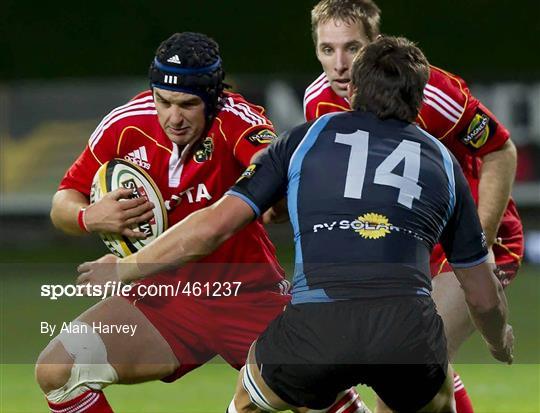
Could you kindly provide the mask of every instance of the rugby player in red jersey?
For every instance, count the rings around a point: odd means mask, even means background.
[[[212,39],[197,33],[178,33],[161,43],[150,68],[151,88],[109,113],[92,134],[86,148],[66,173],[53,200],[51,215],[54,225],[67,233],[112,232],[130,236],[138,236],[129,228],[152,217],[152,205],[143,199],[127,199],[130,190],[116,190],[91,206],[88,201],[93,177],[100,165],[114,158],[124,158],[144,168],[158,185],[166,204],[169,223],[174,224],[193,212],[217,201],[236,180],[257,153],[275,137],[272,124],[266,117],[263,108],[249,103],[240,95],[224,91],[224,73],[218,46]],[[261,223],[256,221],[196,266],[149,278],[142,283],[158,285],[195,282],[210,283],[213,290],[198,297],[184,293],[177,296],[111,297],[99,303],[77,318],[74,324],[82,334],[63,333],[51,341],[38,360],[36,376],[53,412],[105,412],[112,411],[100,389],[111,383],[134,383],[158,379],[174,381],[219,354],[236,369],[243,365],[250,345],[289,300],[288,286],[272,245]],[[122,334],[98,334],[85,327],[94,322],[111,325],[130,324],[137,327],[133,337]],[[227,283],[237,282],[237,293],[224,298]]]
[[[181,286],[178,295],[111,297],[89,309],[74,321],[70,330],[62,333],[49,343],[38,359],[36,377],[53,412],[112,412],[102,390],[105,386],[115,383],[131,384],[152,380],[174,381],[218,355],[237,369],[244,364],[250,345],[289,301],[288,286],[272,245],[260,221],[254,221],[210,255],[193,266],[137,281],[140,286]],[[130,237],[139,237],[130,227],[152,217],[152,205],[143,199],[128,199],[130,190],[115,190],[91,206],[88,201],[93,177],[100,165],[114,158],[124,158],[146,170],[160,188],[167,209],[169,225],[173,225],[192,213],[214,203],[234,183],[256,155],[275,137],[272,123],[266,118],[263,108],[249,103],[240,95],[224,91],[224,73],[218,46],[213,40],[200,33],[177,33],[161,44],[150,67],[151,90],[142,93],[109,113],[92,134],[86,148],[66,173],[53,200],[51,218],[56,227],[70,234],[83,234],[87,232],[114,232]],[[93,329],[94,323],[114,326],[129,325],[137,327],[135,334],[100,334]],[[184,291],[195,282],[212,287]]]
[[[472,95],[464,81],[457,76],[431,65],[430,77],[424,92],[424,97],[417,124],[445,144],[457,158],[464,172],[475,200],[482,225],[497,265],[497,274],[503,286],[507,286],[515,276],[520,265],[523,253],[523,238],[521,222],[514,203],[510,196],[517,160],[515,147],[508,131],[482,103]],[[304,111],[306,120],[311,120],[327,113],[349,110],[348,89],[351,65],[354,57],[361,47],[373,41],[379,34],[380,10],[372,0],[322,0],[311,10],[312,33],[317,55],[324,71],[304,92]],[[449,358],[452,360],[460,346],[475,331],[465,304],[463,292],[450,268],[440,245],[436,245],[432,253],[433,297],[444,321],[448,342]],[[458,413],[472,413],[472,405],[460,378],[455,376],[455,395]]]

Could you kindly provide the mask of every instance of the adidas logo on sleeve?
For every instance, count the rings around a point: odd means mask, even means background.
[[[151,166],[149,162],[148,161],[146,149],[143,145],[137,149],[131,152],[124,156],[124,160],[125,159],[147,170],[149,170]]]

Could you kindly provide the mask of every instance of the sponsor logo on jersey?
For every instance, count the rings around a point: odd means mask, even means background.
[[[199,145],[195,152],[194,157],[195,162],[202,163],[212,158],[212,154],[214,150],[214,146],[213,141],[211,137],[206,137]]]
[[[383,215],[375,213],[367,213],[363,215],[358,217],[357,220],[360,224],[360,226],[354,230],[363,238],[368,239],[377,239],[386,237],[393,230],[400,230],[395,227],[389,222],[388,218]]]
[[[399,232],[400,228],[396,227],[390,223],[387,217],[376,213],[367,213],[352,221],[348,220],[335,221],[328,223],[315,224],[313,227],[313,232],[316,233],[323,230],[332,231],[335,229],[342,230],[352,230],[360,235],[363,239],[378,239],[384,237],[394,231]]]
[[[171,211],[179,205],[185,199],[189,204],[202,202],[204,200],[210,201],[212,197],[204,183],[201,183],[196,186],[197,187],[193,186],[183,191],[178,194],[172,195],[169,199],[164,202],[165,206],[168,211]]]
[[[250,179],[254,174],[258,166],[256,164],[253,164],[249,165],[236,182],[237,183],[241,181],[243,179]]]
[[[147,170],[149,170],[151,166],[151,165],[148,161],[148,159],[146,149],[143,145],[137,149],[131,152],[124,156],[124,160],[125,159]]]
[[[467,131],[464,137],[462,137],[462,142],[473,147],[473,148],[478,149],[482,147],[486,143],[492,132],[492,126],[490,117],[484,113],[479,110],[475,116],[474,116],[467,129]]]
[[[400,232],[411,236],[420,241],[424,241],[424,238],[415,232],[409,229],[395,226],[391,224],[386,216],[376,213],[366,213],[353,220],[345,220],[322,223],[320,223],[313,225],[313,232],[317,233],[321,231],[346,230],[353,231],[363,238],[371,240],[383,238],[393,232]]]
[[[251,143],[256,146],[263,144],[268,144],[272,142],[276,137],[276,134],[272,131],[268,129],[265,129],[247,137],[246,139]]]

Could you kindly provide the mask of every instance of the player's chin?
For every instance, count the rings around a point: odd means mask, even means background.
[[[348,81],[347,83],[339,82],[334,81],[332,84],[332,88],[337,95],[343,98],[347,98],[348,96]]]
[[[181,133],[168,131],[167,134],[168,138],[174,143],[182,146],[188,144],[192,139],[192,134],[187,132]]]

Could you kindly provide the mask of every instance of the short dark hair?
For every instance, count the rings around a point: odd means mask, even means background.
[[[403,37],[381,37],[362,48],[355,58],[352,67],[352,85],[354,89],[352,104],[352,109],[372,112],[382,119],[395,118],[409,122],[414,122],[420,109],[423,97],[423,91],[429,77],[429,64],[423,53],[414,43]]]
[[[197,95],[205,102],[207,117],[211,118],[215,116],[219,110],[221,94],[226,86],[224,82],[225,73],[223,68],[218,44],[214,40],[202,33],[183,32],[174,34],[161,43],[150,66],[149,75],[151,86],[176,91],[180,91]]]
[[[376,4],[371,0],[320,0],[314,7],[311,12],[311,24],[313,41],[317,46],[317,30],[319,23],[325,23],[332,20],[342,21],[346,23],[350,23],[361,22],[365,32],[369,40],[373,41],[380,32],[380,10]]]

